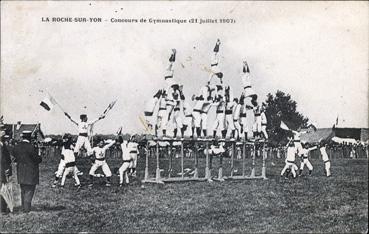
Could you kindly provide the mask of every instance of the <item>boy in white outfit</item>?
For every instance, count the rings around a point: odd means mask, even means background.
[[[246,97],[252,97],[256,95],[255,91],[252,89],[251,80],[250,72],[249,67],[246,61],[244,61],[243,64],[243,70],[241,74],[241,80],[242,84],[245,94]]]
[[[325,167],[326,176],[329,177],[331,176],[331,172],[330,171],[331,165],[328,155],[326,151],[326,145],[325,141],[321,141],[320,144],[320,151]]]
[[[212,91],[215,89],[213,89],[208,85],[204,87],[206,90],[207,91],[203,94],[205,98],[204,103],[202,108],[201,119],[201,127],[203,132],[203,136],[206,137],[207,137],[207,124],[208,114],[213,104],[213,96]]]
[[[166,84],[166,92],[169,92],[169,90],[173,85],[177,84],[174,80],[173,76],[174,76],[173,64],[174,64],[176,56],[176,50],[174,49],[172,49],[172,52],[169,59],[169,64],[165,72],[165,76],[164,77]]]
[[[255,138],[259,138],[260,136],[262,123],[261,125],[261,109],[259,105],[258,105],[254,107],[254,123],[253,130],[254,136]]]
[[[64,187],[65,181],[68,174],[72,173],[75,180],[75,185],[76,187],[80,187],[80,182],[77,173],[78,172],[76,166],[75,160],[75,156],[72,147],[72,142],[70,141],[68,141],[63,144],[64,151],[62,152],[64,157],[65,167],[61,182],[61,187]]]
[[[248,126],[247,117],[247,113],[248,109],[246,104],[245,101],[245,97],[243,93],[242,92],[239,103],[241,107],[240,110],[240,120],[241,130],[240,132],[244,134],[244,140],[247,141],[248,137],[248,130],[249,130]]]
[[[226,101],[225,119],[226,123],[226,130],[231,130],[231,136],[233,139],[235,138],[236,130],[234,126],[233,117],[233,107],[234,103],[233,100],[233,96],[231,93],[231,91],[229,85],[226,89],[225,95]]]
[[[215,121],[213,125],[213,138],[216,138],[218,128],[219,129],[221,130],[222,139],[226,137],[227,130],[225,128],[225,112],[226,104],[224,100],[223,101],[223,96],[219,95],[215,101],[216,107],[216,117]]]
[[[182,93],[180,88],[176,88],[173,93],[173,98],[175,102],[175,105],[173,111],[173,115],[174,133],[174,139],[175,137],[176,139],[178,130],[182,131],[181,132],[181,136],[183,139],[183,133],[182,129],[183,127],[183,123],[181,113],[181,99]]]
[[[176,105],[174,109],[173,119],[174,127],[174,136],[172,136],[176,139],[178,130],[182,131],[181,132],[181,136],[183,139],[183,133],[182,128],[183,130],[183,124],[181,114],[180,107],[181,109],[181,103],[180,101],[176,101]]]
[[[293,136],[293,140],[296,151],[296,152],[300,158],[301,157],[302,157],[303,148],[302,146],[300,137],[302,133],[306,133],[306,131],[301,131],[301,128],[300,128],[296,131],[292,130]]]
[[[220,45],[220,41],[218,38],[217,41],[213,51],[214,53],[211,60],[211,71],[209,77],[208,84],[210,84],[213,77],[216,77],[220,79],[220,84],[222,84],[223,83],[222,78],[223,78],[223,74],[224,73],[220,72],[219,65],[219,53],[218,55]]]
[[[298,168],[295,163],[295,157],[296,151],[293,142],[289,142],[287,150],[287,154],[285,162],[286,163],[284,168],[283,168],[281,172],[281,176],[283,176],[287,169],[290,169],[292,173],[294,178],[296,178],[296,170],[298,170]],[[288,178],[288,172],[286,175],[286,178]]]
[[[201,137],[201,117],[202,109],[204,102],[204,97],[202,95],[194,97],[195,101],[195,103],[192,114],[193,116],[194,122],[194,126],[196,129],[196,130],[197,137]],[[194,133],[195,131],[192,131],[192,137],[194,137]]]
[[[120,168],[119,169],[119,186],[121,187],[123,186],[124,178],[127,185],[129,184],[129,180],[128,173],[129,169],[132,165],[132,162],[133,160],[131,152],[133,149],[131,144],[129,144],[129,140],[124,140],[120,135],[119,140],[120,144],[121,142],[122,158],[123,162]]]
[[[83,145],[87,151],[88,156],[92,155],[92,150],[88,137],[89,128],[98,121],[105,118],[105,114],[96,119],[92,121],[88,122],[88,118],[86,114],[81,114],[80,117],[80,121],[78,122],[73,119],[72,118],[69,114],[65,112],[64,114],[66,115],[71,122],[78,126],[78,136],[76,144],[74,149],[74,153],[77,155]]]
[[[242,132],[242,128],[240,122],[241,109],[241,105],[236,97],[235,99],[234,97],[234,103],[232,113],[233,111],[233,120],[237,135],[237,140],[239,140],[241,136]]]
[[[93,186],[93,178],[95,177],[95,173],[97,169],[101,167],[103,172],[106,177],[106,186],[109,187],[111,186],[111,178],[112,174],[110,169],[106,161],[105,154],[106,156],[106,150],[112,146],[116,142],[114,141],[104,146],[104,142],[101,138],[101,140],[99,140],[97,146],[92,149],[93,152],[95,156],[95,159],[93,164],[89,172],[90,182],[89,187]]]
[[[130,148],[130,154],[132,159],[131,163],[129,167],[129,174],[133,176],[134,177],[136,177],[136,175],[137,161],[139,153],[138,147],[138,143],[136,141],[136,137],[133,135],[130,139],[128,143],[128,148]]]
[[[268,140],[268,135],[266,130],[267,124],[267,118],[265,112],[265,105],[263,102],[261,109],[260,119],[261,123],[261,133],[262,133],[265,140]]]
[[[181,98],[182,102],[181,102],[183,106],[183,110],[184,118],[182,131],[183,133],[184,136],[184,134],[187,129],[188,129],[190,132],[193,125],[192,107],[191,106],[187,100],[185,100],[185,97],[182,93]],[[190,134],[190,135],[191,136],[193,133]]]
[[[158,136],[158,131],[161,127],[163,136],[166,135],[166,128],[168,120],[168,116],[166,104],[167,104],[166,100],[167,98],[167,94],[164,90],[164,92],[162,92],[159,102],[159,108],[157,116],[157,122],[155,126],[155,136]]]
[[[61,154],[61,158],[58,167],[57,171],[55,173],[55,179],[52,186],[53,187],[55,188],[57,185],[59,181],[59,179],[61,179],[63,175],[63,173],[65,169],[65,163],[66,165],[64,158],[64,153],[65,147],[64,149],[64,144],[69,143],[67,144],[72,144],[72,138],[69,134],[65,134],[62,139],[63,142],[62,147]],[[77,167],[77,174],[78,176],[81,172],[80,173]],[[71,145],[70,147],[72,147]]]
[[[305,165],[306,165],[309,171],[309,175],[311,175],[313,170],[313,167],[309,160],[309,152],[313,150],[317,149],[317,146],[312,147],[308,147],[311,146],[307,143],[306,142],[303,146],[302,152],[301,153],[302,157],[300,167],[299,176],[301,176]]]
[[[148,101],[145,105],[145,109],[144,114],[147,125],[150,131],[152,130],[154,123],[153,114],[156,106],[162,94],[162,90],[158,90],[156,94],[153,97],[153,98]]]

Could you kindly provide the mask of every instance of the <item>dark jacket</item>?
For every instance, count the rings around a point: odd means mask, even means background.
[[[39,163],[41,163],[42,159],[38,154],[38,150],[35,146],[28,142],[22,141],[14,147],[13,154],[17,163],[17,175],[18,183],[21,184],[31,185],[35,185],[39,183]]]
[[[10,154],[8,150],[6,145],[3,145],[3,143],[0,143],[0,179],[0,183],[4,183],[7,182],[6,177],[6,173],[5,173],[8,169],[11,174],[11,161]]]

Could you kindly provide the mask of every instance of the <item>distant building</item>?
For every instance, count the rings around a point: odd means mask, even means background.
[[[318,142],[322,139],[330,139],[334,137],[345,138],[355,139],[355,140],[363,142],[367,142],[368,140],[368,128],[321,128],[314,131],[309,131],[308,133],[302,134],[301,135],[301,140],[305,142],[313,143],[317,143]]]
[[[5,132],[5,134],[12,138],[13,139],[18,140],[16,141],[21,140],[21,135],[23,131],[31,131],[33,136],[35,136],[38,140],[42,140],[44,137],[44,135],[41,129],[41,125],[40,123],[34,124],[22,124],[19,120],[17,124],[4,124]]]

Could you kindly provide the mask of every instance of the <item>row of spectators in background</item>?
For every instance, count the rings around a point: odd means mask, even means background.
[[[327,145],[327,152],[332,159],[337,158],[368,158],[368,144],[359,141],[356,143],[338,143],[333,141],[329,141]],[[44,154],[49,155],[54,155],[57,157],[61,148],[62,142],[62,137],[58,138],[50,139],[41,143],[43,150],[45,151]],[[269,145],[268,150],[268,157],[279,158],[285,158],[285,149],[284,145],[274,146]],[[119,157],[119,149],[114,146],[108,150],[107,155],[111,155],[113,157]],[[193,144],[188,144],[186,148],[185,144],[185,156],[191,156],[194,150]],[[10,146],[10,150],[17,142],[13,139],[7,138],[3,141],[6,145]],[[314,150],[310,152],[310,158],[319,158],[320,156],[318,150]],[[141,151],[146,146],[146,142],[143,138],[140,145]],[[165,152],[167,150],[166,147],[161,147],[161,152]],[[179,154],[180,150],[177,146],[177,154]],[[240,145],[236,150],[240,150]],[[230,156],[229,153],[224,156]],[[236,155],[240,153],[236,153]]]

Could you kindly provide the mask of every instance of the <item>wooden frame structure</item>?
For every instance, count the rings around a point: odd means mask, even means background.
[[[238,142],[242,144],[242,175],[234,175],[235,148],[237,142],[233,140],[195,139],[197,140],[189,139],[154,139],[151,141],[155,142],[155,152],[156,164],[155,177],[150,179],[149,172],[149,144],[147,143],[146,147],[147,149],[145,157],[145,169],[143,183],[152,183],[163,184],[166,182],[201,181],[213,181],[211,180],[222,181],[229,179],[233,179],[237,180],[242,179],[267,179],[266,174],[266,165],[265,161],[267,156],[267,150],[264,144],[262,145],[261,149],[258,149],[262,157],[262,162],[261,175],[256,176],[255,171],[255,164],[257,151],[255,142],[244,142],[246,141]],[[223,154],[219,156],[220,164],[218,170],[218,178],[212,178],[211,173],[211,165],[209,151],[209,144],[215,141],[218,142],[230,143],[232,145],[231,162],[231,172],[229,176],[223,176]],[[194,172],[192,177],[185,176],[184,169],[184,144],[185,142],[194,144],[195,149],[194,160]],[[169,162],[168,177],[162,177],[160,167],[159,142],[169,142],[170,145],[169,150]],[[174,177],[171,175],[172,169],[172,146],[173,142],[180,142],[181,176],[179,177]],[[199,178],[198,160],[198,144],[205,144],[206,152],[205,157],[206,155],[205,176]],[[246,175],[246,145],[252,146],[251,154],[252,156],[252,166],[250,175]]]

